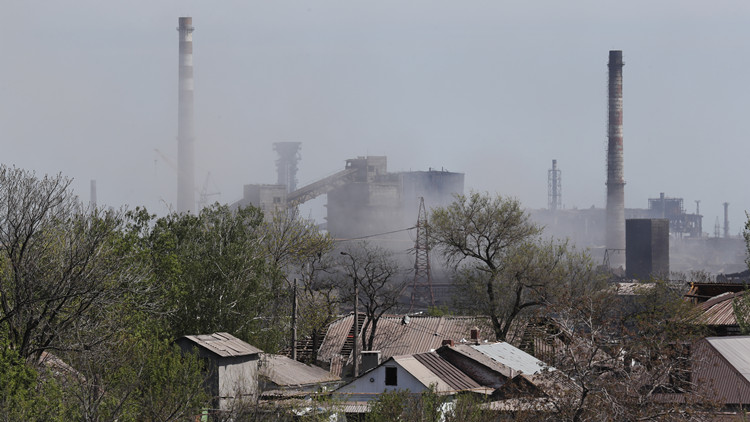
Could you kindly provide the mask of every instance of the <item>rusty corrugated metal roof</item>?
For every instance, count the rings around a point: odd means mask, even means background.
[[[443,340],[450,339],[457,343],[470,338],[470,329],[477,326],[482,327],[488,325],[488,319],[480,317],[432,317],[410,316],[406,323],[403,316],[384,316],[379,320],[373,344],[373,350],[379,350],[383,361],[393,356],[428,352],[440,348]],[[318,360],[325,362],[331,362],[332,358],[341,354],[342,349],[353,324],[353,314],[335,321],[331,324],[318,352]],[[488,329],[483,329],[481,334],[483,339],[494,341],[494,334]]]
[[[200,335],[188,335],[183,337],[208,350],[222,357],[235,357],[261,353],[261,350],[225,332]]]
[[[733,302],[735,298],[742,296],[745,292],[726,292],[712,298],[704,302],[699,304],[700,309],[703,311],[699,319],[700,323],[715,326],[736,326],[737,322],[734,313]]]

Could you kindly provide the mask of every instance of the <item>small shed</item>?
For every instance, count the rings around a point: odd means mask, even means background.
[[[230,408],[233,400],[244,399],[256,399],[258,392],[258,367],[261,350],[225,332],[211,334],[195,335],[189,335],[179,338],[176,342],[184,353],[197,352],[199,357],[204,360],[206,368],[209,372],[206,382],[206,388],[214,398],[214,406],[220,409],[225,410]]]

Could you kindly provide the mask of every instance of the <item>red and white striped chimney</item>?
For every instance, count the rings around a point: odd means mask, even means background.
[[[622,69],[624,64],[622,58],[622,50],[609,51],[608,114],[608,139],[607,168],[606,247],[609,253],[609,260],[612,267],[625,266],[625,226],[624,203],[624,189],[623,140],[623,105],[622,82]]]
[[[191,17],[178,17],[179,45],[179,64],[178,71],[179,75],[178,88],[178,176],[177,199],[177,211],[181,213],[188,212],[193,212],[195,203],[194,154],[195,137],[194,132],[194,95],[193,72],[193,49],[192,36],[193,29]]]

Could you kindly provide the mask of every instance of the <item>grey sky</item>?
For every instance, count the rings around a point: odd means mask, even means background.
[[[750,148],[746,140],[750,65],[750,3],[743,1],[450,1],[144,1],[112,2],[69,0],[64,2],[5,0],[0,18],[0,134],[3,144],[1,162],[45,173],[61,172],[75,179],[76,192],[87,201],[89,181],[96,178],[100,205],[143,205],[162,215],[177,196],[175,172],[153,152],[156,148],[176,158],[177,16],[193,16],[198,187],[210,171],[225,203],[241,198],[243,183],[275,183],[273,141],[303,141],[299,177],[301,185],[342,168],[345,159],[361,155],[388,155],[390,170],[425,170],[431,166],[466,173],[466,188],[517,196],[528,208],[547,207],[547,172],[554,157],[562,171],[563,202],[567,208],[605,205],[606,96],[607,56],[609,49],[623,49],[626,207],[643,207],[661,192],[684,199],[689,213],[700,198],[705,231],[712,233],[716,216],[723,216],[722,202],[730,202],[731,233],[740,233],[750,201],[745,174]]]

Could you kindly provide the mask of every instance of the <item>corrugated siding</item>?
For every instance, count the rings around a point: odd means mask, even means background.
[[[717,338],[708,338],[697,343],[692,354],[693,364],[693,372],[690,379],[697,387],[701,395],[707,397],[714,397],[720,402],[728,404],[750,404],[750,382],[734,367],[730,363],[723,354],[712,345]],[[750,347],[750,338],[745,337],[743,349]],[[733,350],[739,353],[739,349],[735,343]]]
[[[750,381],[750,336],[735,336],[731,337],[715,337],[707,338],[706,341],[724,357],[733,368],[743,376],[746,380]]]

